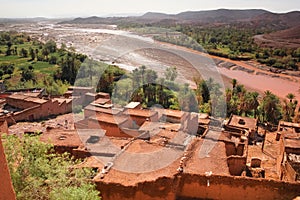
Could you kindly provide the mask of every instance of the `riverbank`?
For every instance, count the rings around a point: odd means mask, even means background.
[[[159,75],[163,75],[164,70],[170,66],[176,67],[179,73],[178,82],[186,82],[195,87],[193,80],[195,74],[199,73],[191,63],[191,61],[185,59],[180,55],[168,52],[168,48],[179,51],[183,54],[190,55],[198,55],[209,60],[209,65],[215,65],[216,71],[223,79],[225,87],[230,87],[230,83],[231,79],[235,78],[248,89],[258,91],[262,94],[265,90],[269,90],[281,98],[284,98],[289,92],[295,94],[297,100],[300,101],[299,88],[300,79],[297,73],[284,71],[280,73],[271,72],[269,68],[261,66],[253,61],[237,61],[211,55],[184,47],[156,41],[151,41],[151,38],[145,37],[129,32],[112,29],[107,30],[103,27],[99,28],[78,27],[75,25],[61,25],[39,24],[33,24],[29,26],[22,25],[7,27],[7,30],[25,31],[44,41],[51,39],[55,40],[58,44],[65,43],[69,47],[73,47],[79,52],[87,55],[93,59],[108,63],[114,63],[127,70],[131,71],[137,67],[144,65],[156,71]],[[208,67],[204,64],[199,62],[199,65],[203,65],[201,69],[202,76],[206,74],[205,67]]]

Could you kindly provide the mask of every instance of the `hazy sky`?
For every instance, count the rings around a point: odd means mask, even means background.
[[[94,15],[101,16],[109,14],[124,13],[137,13],[141,14],[150,11],[156,12],[175,13],[190,10],[205,10],[223,8],[241,9],[250,8],[260,8],[269,10],[275,12],[285,12],[293,10],[300,10],[300,0],[220,0],[82,0],[14,0],[0,0],[0,17],[35,17],[39,16],[48,17],[62,17],[85,16],[89,16]]]

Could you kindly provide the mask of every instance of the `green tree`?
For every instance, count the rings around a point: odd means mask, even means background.
[[[35,73],[34,72],[34,68],[31,66],[27,67],[22,67],[21,70],[21,81],[24,82],[31,80],[34,82],[36,81]]]
[[[51,55],[49,59],[49,64],[57,64],[57,57],[53,55]]]
[[[178,99],[181,110],[189,112],[199,112],[198,103],[194,91],[190,90],[189,88],[189,84],[185,83],[181,90],[180,91],[178,97]]]
[[[35,58],[36,56],[34,51],[31,47],[29,51],[30,52],[30,56],[32,61],[36,59]]]
[[[62,154],[58,154],[54,153],[54,149],[51,145],[40,142],[37,137],[26,135],[20,138],[16,136],[5,136],[3,142],[5,151],[7,158],[8,163],[14,188],[16,193],[17,199],[31,199],[35,200],[42,199],[66,199],[75,200],[86,199],[88,200],[99,199],[99,193],[96,189],[94,184],[92,184],[89,180],[93,175],[92,171],[86,168],[75,168],[74,166],[80,162],[71,158],[69,154],[66,153]]]
[[[260,107],[261,118],[263,122],[266,121],[276,125],[281,118],[281,107],[279,98],[269,91],[266,91],[264,94]]]
[[[295,95],[291,93],[289,93],[289,95],[288,93],[286,97],[289,99],[290,103],[292,103],[292,102],[295,97]]]
[[[56,43],[52,40],[51,40],[46,43],[44,48],[47,49],[48,52],[51,53],[55,53],[57,49],[57,47]]]
[[[175,80],[177,77],[178,73],[176,67],[169,67],[169,69],[168,67],[164,73],[165,75],[165,79],[171,81],[175,81]]]
[[[148,69],[145,74],[146,84],[147,88],[146,86],[145,94],[147,98],[148,103],[155,104],[156,102],[156,83],[157,77],[158,77],[156,72],[152,70]],[[149,106],[151,106],[150,104]]]
[[[294,100],[295,96],[294,94],[290,93],[285,97],[289,100],[288,102],[285,98],[285,100],[283,100],[282,111],[283,116],[283,120],[286,121],[292,122],[292,121],[295,116],[296,109],[298,102],[297,100]]]
[[[23,48],[21,49],[19,55],[20,53],[20,56],[25,58],[28,57],[28,51],[25,49]]]
[[[7,47],[6,56],[10,56],[11,54],[11,50],[12,52],[11,48],[12,46],[12,42],[10,41],[7,42]]]

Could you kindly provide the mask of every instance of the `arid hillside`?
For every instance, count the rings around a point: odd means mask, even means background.
[[[253,38],[255,38],[255,42],[261,46],[265,47],[269,47],[282,48],[282,47],[289,48],[299,48],[300,46],[300,26],[296,26],[288,29],[275,32],[268,34],[262,35],[258,35]]]

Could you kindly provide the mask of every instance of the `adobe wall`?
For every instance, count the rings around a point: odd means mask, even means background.
[[[135,123],[139,126],[142,126],[145,121],[146,121],[147,117],[141,116],[130,115],[131,120],[137,122]],[[149,118],[147,119],[152,122],[157,122],[158,120],[158,113],[155,114]]]
[[[17,108],[24,109],[38,105],[39,105],[38,103],[27,101],[25,101],[21,99],[12,99],[8,97],[7,99],[6,97],[6,103],[12,106]]]
[[[58,103],[60,102],[53,100],[55,101],[48,101],[47,104],[43,104],[41,108],[42,109],[41,112],[43,113],[44,117],[46,117],[50,115],[58,115],[72,112],[72,102],[68,103],[64,102],[60,104]]]
[[[12,200],[16,199],[15,194],[10,177],[10,175],[6,160],[3,147],[2,145],[1,136],[0,134],[0,174],[1,178],[0,183],[0,200]]]
[[[88,129],[89,128],[88,125],[88,119],[84,119],[76,122],[75,123],[74,125],[76,130],[79,129]]]
[[[3,133],[8,133],[9,129],[8,131],[8,124],[6,120],[2,120],[4,121],[0,121],[0,134]]]
[[[286,175],[287,181],[291,181],[292,182],[296,181],[297,175],[296,171],[295,171],[289,162],[287,162],[285,163]]]
[[[36,105],[36,106],[29,108],[26,109],[19,112],[14,113],[14,115],[12,116],[16,122],[19,121],[28,121],[38,119],[42,118],[41,117],[41,113],[42,115],[41,109],[39,105]]]
[[[182,200],[187,199],[231,199],[236,200],[243,199],[247,200],[258,199],[264,200],[265,199],[292,199],[300,195],[300,184],[275,181],[271,180],[246,178],[229,176],[221,176],[213,175],[208,178],[204,175],[180,174],[172,178],[163,177],[153,181],[140,183],[134,186],[126,186],[115,183],[110,183],[96,182],[98,188],[101,192],[102,197],[103,200],[140,199],[146,200],[155,199],[173,200],[178,199]],[[209,187],[207,181],[209,178]]]
[[[235,127],[228,125],[224,125],[225,130],[229,132],[231,132],[242,133],[244,130],[240,128]]]
[[[84,109],[84,117],[87,118],[92,116],[96,116],[96,111],[87,109]]]
[[[287,154],[291,154],[289,153],[300,155],[300,145],[299,147],[295,148],[297,147],[289,148],[291,147],[285,147],[285,151]]]
[[[116,183],[112,183],[96,182],[97,188],[101,192],[102,200],[131,200],[135,199],[150,200],[176,200],[176,190],[178,187],[178,178],[175,179],[163,177],[155,181],[146,182],[140,183],[134,186],[126,186]]]
[[[243,199],[247,200],[258,199],[264,200],[265,199],[292,199],[300,195],[300,184],[296,184],[276,181],[263,179],[256,179],[237,177],[214,176],[209,177],[210,187],[207,186],[207,177],[199,175],[191,175],[187,174],[183,176],[181,183],[182,183],[178,191],[178,196],[185,197],[189,197],[205,199],[238,199]]]
[[[230,156],[227,158],[227,162],[230,174],[236,176],[240,176],[245,169],[246,167],[246,163],[247,159],[246,157],[236,156]]]
[[[236,148],[235,143],[231,142],[228,142],[224,141],[226,150],[226,154],[227,156],[236,155],[243,156],[244,152],[245,144],[241,143],[240,142]]]
[[[98,121],[93,119],[89,119],[88,121],[88,125],[89,129],[102,129],[106,130],[105,136],[116,137],[132,137],[122,131],[117,124],[113,124],[109,123],[101,122]]]
[[[146,120],[146,118],[144,117],[139,116],[135,116],[131,115],[130,117],[132,121],[136,121],[135,122],[138,126],[142,126],[142,125]],[[153,121],[151,120],[149,119],[149,121]]]
[[[284,145],[283,138],[281,137],[279,145],[279,154],[277,158],[277,165],[276,163],[277,167],[276,165],[277,172],[279,175],[280,178],[282,174],[282,171],[281,166],[284,157],[284,153],[285,149]]]
[[[70,103],[68,104],[65,102],[59,105],[60,104],[56,101],[52,102],[51,100],[41,105],[36,105],[32,107],[28,107],[25,109],[19,112],[14,113],[12,116],[13,120],[9,118],[11,117],[7,117],[7,121],[10,125],[14,123],[15,120],[15,122],[22,121],[28,121],[37,120],[48,117],[51,115],[57,115],[72,112],[72,104]]]

